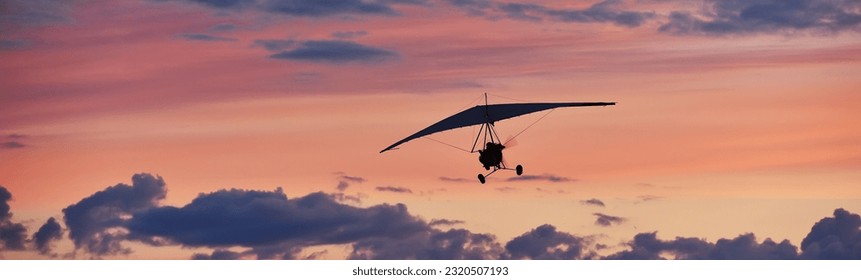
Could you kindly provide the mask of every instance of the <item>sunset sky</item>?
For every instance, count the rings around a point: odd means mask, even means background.
[[[861,115],[861,2],[850,0],[703,0],[510,1],[484,0],[174,0],[109,1],[1,0],[0,13],[0,259],[29,259],[350,258],[414,259],[489,258],[861,258]],[[427,139],[416,139],[381,155],[381,149],[456,112],[482,103],[486,92],[491,103],[594,101],[618,102],[616,106],[556,109],[516,138],[517,145],[505,150],[508,164],[523,164],[525,176],[500,171],[480,185],[475,176],[484,171],[476,156]],[[545,115],[537,113],[496,123],[503,139],[517,134]],[[431,138],[469,150],[476,129],[466,128],[434,134]],[[827,233],[843,229],[837,246]]]

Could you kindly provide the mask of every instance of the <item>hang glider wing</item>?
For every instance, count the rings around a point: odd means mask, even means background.
[[[490,123],[540,111],[563,107],[604,106],[615,105],[615,102],[570,102],[566,103],[521,103],[503,104],[481,105],[465,110],[440,121],[397,142],[379,152],[381,153],[393,149],[398,146],[411,140],[442,131],[469,126]]]

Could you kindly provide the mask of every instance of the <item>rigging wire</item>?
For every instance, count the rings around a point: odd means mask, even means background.
[[[432,138],[428,136],[426,136],[422,138],[425,138],[441,144],[460,150],[468,153],[472,153],[472,152],[457,146],[438,140]],[[456,111],[456,113],[462,111],[468,107],[472,105],[481,99],[484,95],[485,94],[481,94],[470,102]],[[474,126],[473,128],[473,135],[474,133]]]
[[[457,111],[458,112],[462,111],[466,108],[470,106],[482,98],[485,94],[499,98],[506,99],[514,101],[523,102],[533,102],[531,101],[518,99],[506,97],[494,94],[485,93],[480,95],[469,103]],[[516,138],[537,123],[543,119],[553,111],[556,109],[551,109],[546,113],[519,132],[502,144],[505,145]],[[473,152],[457,146],[426,136],[425,138],[432,141],[454,148],[461,151],[469,153],[473,153]],[[475,135],[475,127],[473,127],[472,135],[476,136]],[[487,135],[485,133],[484,138],[485,143],[486,141]],[[491,134],[491,139],[493,136]],[[481,131],[478,132],[481,133]]]
[[[506,141],[503,145],[507,145],[507,143],[515,139],[521,134],[543,119],[555,110],[555,108],[553,109],[551,109],[541,117],[522,130]]]
[[[483,97],[483,93],[482,95],[480,95],[469,103],[462,107],[458,110],[455,112],[460,112],[467,108],[468,107],[472,105],[478,101]]]
[[[534,101],[525,100],[512,98],[498,95],[494,94],[487,94],[489,95],[500,98],[504,99],[513,100],[511,101],[525,102],[529,103]]]
[[[436,139],[427,136],[423,137],[427,139],[453,148],[469,153],[471,153],[470,151],[456,146]]]

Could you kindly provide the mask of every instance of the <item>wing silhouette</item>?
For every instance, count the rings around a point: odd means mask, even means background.
[[[465,110],[442,120],[395,143],[379,152],[382,153],[414,139],[435,133],[448,130],[475,125],[490,123],[536,112],[563,107],[607,106],[611,105],[615,105],[615,102],[566,102],[562,103],[519,103],[503,104],[481,105]]]

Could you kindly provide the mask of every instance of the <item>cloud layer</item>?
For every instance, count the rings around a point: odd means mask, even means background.
[[[347,245],[349,249],[346,258],[358,259],[699,259],[861,259],[861,216],[837,208],[832,216],[816,222],[799,248],[786,240],[776,242],[769,239],[760,242],[752,232],[729,239],[720,239],[715,242],[693,237],[678,237],[666,240],[659,239],[656,232],[639,233],[627,244],[628,248],[604,257],[596,252],[605,246],[596,243],[595,237],[581,236],[559,230],[551,224],[541,225],[504,243],[491,234],[477,233],[464,229],[441,230],[436,227],[463,224],[458,220],[434,219],[429,222],[410,213],[404,204],[382,204],[364,208],[341,204],[330,194],[314,193],[289,199],[280,188],[273,191],[230,189],[201,194],[189,203],[181,207],[158,205],[166,196],[166,184],[161,177],[143,173],[132,176],[132,184],[116,184],[87,197],[63,210],[69,236],[77,248],[97,257],[131,253],[127,241],[152,246],[176,246],[211,249],[211,253],[195,253],[192,259],[277,259],[316,258],[321,251],[302,256],[303,249],[321,245]],[[8,203],[12,194],[0,186],[0,219],[2,223],[3,250],[27,250],[31,248],[42,254],[51,253],[51,243],[63,238],[63,227],[52,217],[27,241],[25,226],[11,222],[11,212]],[[623,222],[624,218],[595,213],[596,218],[610,225]]]
[[[431,3],[424,1],[376,1],[352,0],[329,2],[283,0],[279,1],[231,0],[191,0],[206,6],[226,10],[244,10],[250,8],[275,14],[302,17],[328,17],[336,15],[371,16],[382,15],[389,16],[400,15],[395,6],[402,4],[419,5],[428,8],[440,8],[447,5],[461,10],[472,16],[478,16],[493,20],[502,18],[527,21],[550,21],[572,23],[607,23],[630,28],[638,27],[653,19],[662,23],[658,31],[681,35],[708,35],[753,34],[802,31],[823,32],[859,31],[861,27],[861,2],[850,0],[753,0],[704,0],[700,11],[673,10],[667,15],[660,15],[652,11],[641,11],[629,10],[622,0],[603,0],[583,9],[561,8],[530,2],[508,2],[488,0],[448,0],[443,3]],[[357,34],[339,33],[334,37],[344,39],[354,38]]]
[[[179,35],[187,40],[198,41],[221,42],[229,42],[238,41],[237,39],[224,37],[205,34],[195,33],[187,33]]]
[[[164,238],[186,246],[238,246],[255,247],[273,245],[286,242],[303,245],[336,244],[348,243],[370,237],[394,237],[409,235],[426,227],[424,223],[408,213],[405,205],[379,205],[366,208],[360,208],[338,203],[328,195],[321,193],[313,193],[300,198],[288,199],[281,189],[273,191],[253,191],[230,189],[201,195],[183,207],[154,207],[138,213],[128,222],[128,230],[135,235]]]
[[[474,233],[463,229],[453,229],[446,231],[442,231],[434,229],[426,229],[426,230],[400,239],[382,238],[371,238],[359,241],[355,243],[349,258],[354,259],[496,259],[502,253],[502,249],[494,236],[487,234]]]
[[[795,0],[791,1],[781,0],[706,0],[704,4],[707,8],[699,13],[677,11],[670,14],[667,22],[660,27],[660,31],[683,35],[717,35],[766,33],[800,31],[825,32],[835,32],[851,30],[858,31],[861,27],[861,2],[850,0]]]
[[[382,15],[391,16],[399,14],[393,6],[400,4],[421,4],[425,1],[417,0],[400,0],[380,1],[358,0],[322,1],[286,0],[190,0],[188,1],[223,10],[234,10],[255,9],[271,13],[289,16],[306,17],[320,17],[342,15]]]
[[[768,238],[761,243],[756,242],[756,238],[753,233],[744,234],[732,239],[720,239],[714,244],[698,238],[677,237],[673,240],[659,240],[656,236],[656,232],[636,234],[633,241],[629,243],[630,249],[610,255],[605,259],[634,259],[639,260],[664,259],[665,254],[677,259],[746,260],[771,259],[798,259],[797,247],[793,245],[787,240],[777,243]]]
[[[337,40],[312,40],[302,42],[296,47],[292,49],[279,52],[271,55],[271,58],[279,59],[336,64],[353,62],[372,63],[378,63],[396,59],[398,58],[398,53],[389,50],[362,45],[351,41]]]
[[[505,245],[506,253],[504,257],[510,259],[586,259],[594,257],[594,252],[588,251],[587,247],[592,242],[587,239],[563,232],[559,232],[554,226],[545,224],[511,240]]]
[[[598,2],[586,9],[575,9],[555,8],[543,5],[526,2],[503,2],[484,0],[448,0],[450,4],[460,8],[470,14],[492,18],[503,17],[516,20],[537,21],[553,21],[579,23],[610,23],[627,27],[638,27],[656,15],[651,12],[628,11],[621,8],[622,1],[616,0],[607,0]]]

